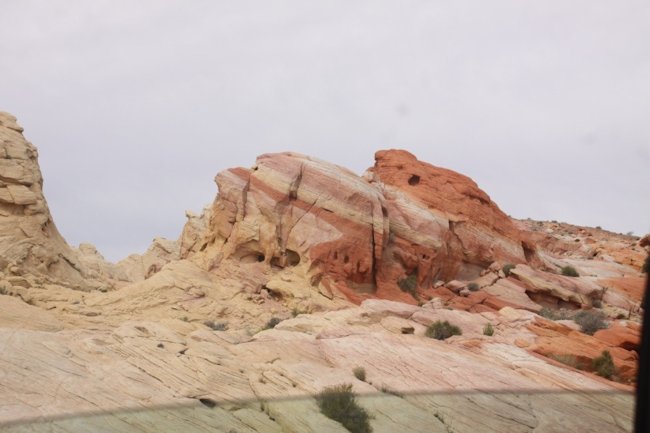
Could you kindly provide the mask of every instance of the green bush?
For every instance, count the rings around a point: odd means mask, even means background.
[[[400,289],[404,292],[411,294],[412,297],[416,299],[418,298],[417,291],[417,277],[416,273],[413,273],[408,276],[398,281],[398,285]]]
[[[365,383],[366,377],[366,372],[364,368],[362,367],[356,367],[353,369],[353,373],[356,378],[361,381],[364,381]]]
[[[551,320],[565,320],[572,319],[573,317],[571,312],[565,309],[559,309],[555,310],[547,307],[544,307],[537,313],[541,316]]]
[[[268,329],[272,329],[282,321],[281,319],[276,317],[272,317],[266,324],[264,328],[265,330]]]
[[[510,274],[512,269],[514,269],[516,265],[509,263],[507,264],[506,264],[502,267],[502,271],[507,278]]]
[[[476,283],[472,282],[467,285],[467,289],[473,292],[478,291],[479,289],[479,285]]]
[[[317,403],[322,414],[342,424],[348,430],[352,433],[372,433],[372,428],[369,422],[370,417],[365,409],[360,407],[356,400],[356,396],[352,391],[352,385],[346,384],[323,389],[316,397]]]
[[[582,310],[575,315],[573,319],[576,323],[580,325],[581,329],[585,334],[592,335],[599,330],[608,328],[608,324],[606,320],[606,316],[603,312],[599,311],[589,310]]]
[[[561,274],[565,276],[572,277],[579,277],[579,273],[577,271],[573,266],[568,265],[561,268]]]
[[[382,384],[381,388],[380,388],[382,393],[389,394],[398,397],[403,398],[404,394],[403,393],[392,388],[385,384]]]
[[[493,336],[495,331],[491,323],[487,323],[484,328],[483,330],[483,334],[487,336]]]
[[[440,340],[444,340],[454,335],[462,335],[461,329],[457,326],[451,324],[447,321],[442,322],[438,321],[429,326],[425,331],[425,335],[430,338],[434,338]]]
[[[228,327],[227,323],[221,322],[215,322],[211,320],[209,320],[204,322],[204,326],[205,325],[213,330],[218,331],[224,331],[228,329]]]
[[[609,379],[614,375],[616,371],[614,363],[610,353],[606,350],[602,352],[601,356],[597,357],[592,360],[592,365],[595,371],[599,376]]]
[[[557,355],[551,355],[550,357],[555,360],[560,362],[568,366],[575,368],[580,369],[576,356],[567,354],[561,354]]]
[[[646,258],[644,263],[642,267],[642,271],[643,273],[650,274],[650,253]]]

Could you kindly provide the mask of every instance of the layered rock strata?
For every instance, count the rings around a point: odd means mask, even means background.
[[[527,243],[525,234],[467,177],[420,162],[412,155],[403,151],[377,152],[375,167],[362,177],[335,165],[294,153],[261,155],[252,169],[237,168],[224,171],[215,177],[220,192],[210,211],[210,218],[200,243],[196,241],[196,230],[186,229],[194,234],[191,241],[181,243],[193,246],[183,251],[186,257],[193,256],[207,269],[214,269],[224,260],[234,259],[244,263],[259,261],[279,269],[304,264],[305,277],[323,293],[341,294],[354,301],[373,296],[413,302],[413,297],[399,288],[400,281],[412,275],[420,289],[431,288],[438,280],[475,277],[496,261],[535,264],[538,260],[534,246]]]
[[[44,277],[76,286],[83,286],[86,273],[77,256],[60,235],[53,221],[42,190],[43,180],[37,161],[38,153],[35,147],[23,137],[23,128],[18,125],[15,117],[7,113],[0,113],[0,234],[0,268],[11,274],[36,273]]]

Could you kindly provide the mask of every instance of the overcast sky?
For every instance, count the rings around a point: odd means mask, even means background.
[[[143,252],[155,236],[178,237],[185,221],[184,210],[198,211],[216,197],[215,173],[231,166],[252,166],[257,154],[293,150],[334,162],[360,173],[373,164],[376,149],[405,148],[430,163],[470,175],[505,212],[515,217],[556,220],[644,235],[650,226],[650,1],[635,1],[330,1],[52,1],[3,0],[0,16],[0,109],[17,115],[27,138],[39,148],[46,195],[56,223],[68,243],[93,242],[108,259],[116,260],[134,252]]]

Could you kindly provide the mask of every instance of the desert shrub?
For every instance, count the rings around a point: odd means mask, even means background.
[[[648,254],[642,267],[642,272],[648,274],[650,274],[650,254]]]
[[[221,322],[215,322],[211,320],[208,320],[202,323],[213,330],[218,331],[224,331],[228,329],[228,327],[227,323]]]
[[[507,263],[509,264],[505,264],[502,268],[502,271],[507,278],[510,274],[511,270],[515,268],[515,265],[510,263]]]
[[[616,370],[610,353],[606,350],[602,352],[601,356],[597,357],[592,360],[592,366],[597,374],[602,377],[609,379],[614,375]]]
[[[425,335],[430,338],[434,338],[440,340],[444,340],[454,335],[462,335],[462,331],[458,326],[450,324],[448,321],[440,322],[442,321],[437,321],[429,326],[425,331]]]
[[[578,364],[578,362],[576,356],[567,354],[560,354],[556,355],[551,355],[550,357],[555,360],[560,362],[568,366],[575,368],[580,368]]]
[[[540,310],[538,314],[541,316],[551,320],[565,320],[572,319],[573,317],[571,312],[567,310],[563,309],[559,309],[555,310],[547,307],[545,307]]]
[[[472,282],[467,285],[467,289],[473,292],[478,291],[479,289],[479,285],[476,283]]]
[[[582,331],[586,334],[593,335],[597,331],[601,329],[605,329],[609,326],[606,321],[606,316],[603,312],[599,311],[587,310],[582,310],[575,315],[573,319],[576,323],[580,325]]]
[[[556,320],[555,317],[555,311],[547,307],[544,307],[537,313],[541,316],[548,319],[552,320]]]
[[[370,418],[366,410],[357,403],[355,394],[352,391],[352,385],[347,384],[336,386],[323,389],[316,397],[317,403],[322,414],[342,424],[348,430],[352,433],[372,433],[372,428],[369,422]]]
[[[7,295],[8,292],[7,291],[5,287],[4,286],[0,286],[0,295]]]
[[[265,329],[272,329],[282,321],[281,319],[276,317],[272,317],[266,324],[264,328]]]
[[[577,271],[573,266],[568,265],[561,268],[561,274],[565,276],[572,277],[579,277],[579,273]]]
[[[594,308],[602,308],[602,301],[599,299],[593,299],[591,303]]]
[[[380,389],[382,393],[389,394],[400,398],[404,397],[404,394],[392,388],[385,384],[382,384],[382,385]]]
[[[363,381],[365,382],[366,378],[366,373],[365,368],[361,367],[356,367],[352,370],[354,375],[358,380]]]
[[[417,300],[417,276],[414,272],[408,276],[398,281],[398,285],[402,291],[410,294]]]
[[[495,331],[494,332],[494,328],[491,323],[487,323],[483,329],[483,334],[487,336],[493,336]]]

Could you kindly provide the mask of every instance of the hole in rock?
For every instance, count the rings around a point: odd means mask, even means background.
[[[200,398],[199,401],[205,406],[209,408],[213,408],[217,406],[216,400],[215,402],[214,400],[207,398]]]
[[[295,251],[288,249],[286,251],[287,261],[287,265],[290,266],[295,266],[299,264],[300,262],[300,255]]]
[[[318,287],[323,277],[323,274],[315,274],[317,275],[313,275],[310,279],[310,285],[313,287]]]
[[[529,263],[534,258],[535,254],[535,250],[529,245],[525,242],[522,242],[522,246],[525,258]]]
[[[408,182],[410,186],[411,185],[413,186],[419,184],[420,180],[420,176],[416,175],[413,175],[409,178]]]
[[[265,260],[265,256],[262,252],[256,251],[243,251],[233,256],[238,257],[241,263],[251,264],[252,263],[262,262]]]

